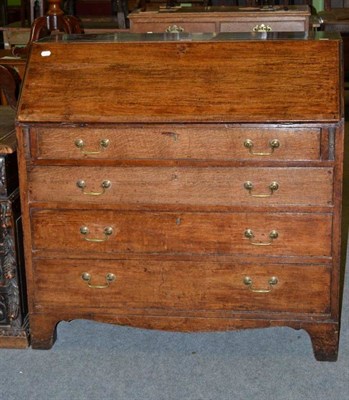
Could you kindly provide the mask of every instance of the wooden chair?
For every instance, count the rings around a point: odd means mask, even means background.
[[[14,110],[15,110],[17,106],[17,102],[21,81],[21,79],[17,71],[13,67],[6,65],[0,65],[0,87],[6,99],[8,105]]]
[[[39,17],[35,19],[32,25],[29,40],[27,46],[23,48],[15,47],[13,51],[14,55],[22,56],[27,54],[31,42],[49,35],[54,32],[64,32],[70,34],[79,34],[84,32],[80,21],[77,17],[70,15],[65,15],[63,11],[60,7],[61,0],[48,0],[49,8],[45,16]]]

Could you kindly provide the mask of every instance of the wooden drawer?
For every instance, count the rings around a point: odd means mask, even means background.
[[[261,29],[261,25],[265,25],[269,32],[305,32],[307,29],[307,20],[304,18],[292,20],[283,20],[285,21],[274,19],[265,19],[261,20],[255,18],[250,20],[246,19],[237,20],[231,21],[222,21],[220,24],[220,32],[253,32],[259,29]]]
[[[87,308],[102,309],[106,312],[112,312],[116,309],[153,308],[175,311],[186,310],[187,314],[196,310],[219,310],[315,313],[328,313],[330,301],[330,269],[324,266],[302,265],[285,266],[275,264],[260,266],[246,264],[210,263],[201,263],[190,261],[164,261],[160,262],[147,260],[116,261],[82,260],[64,260],[40,259],[34,263],[35,307],[50,306],[67,309]],[[106,276],[111,273],[115,275],[115,280],[109,283],[109,288],[92,288],[87,285],[107,286]],[[81,279],[83,272],[90,274],[90,282]],[[267,283],[274,277],[278,279],[275,285]],[[245,278],[251,278],[250,285],[244,284]]]
[[[235,18],[231,20],[208,22],[210,21],[183,21],[179,18],[173,18],[172,20],[164,21],[155,21],[145,22],[137,21],[137,23],[132,25],[132,33],[139,33],[151,32],[156,33],[163,33],[176,26],[184,32],[199,33],[222,32],[253,32],[262,25],[265,25],[272,32],[305,32],[307,29],[307,20],[304,18],[293,20],[284,21],[275,19],[263,19],[253,18],[249,19],[239,18],[241,19]]]
[[[28,187],[30,201],[79,202],[93,204],[124,204],[177,205],[209,206],[256,205],[308,205],[328,206],[332,204],[332,194],[333,172],[332,168],[230,168],[148,167],[65,167],[33,167],[29,175]]]
[[[174,28],[174,25],[178,26],[178,28],[183,30],[183,32],[202,33],[208,33],[217,31],[215,21],[196,21],[181,21],[180,19],[174,18],[173,20],[163,21],[153,21],[145,22],[137,21],[137,23],[133,25],[132,30],[133,33],[162,33]]]
[[[138,212],[66,210],[34,210],[32,215],[33,249],[68,252],[115,253],[159,253],[214,254],[234,254],[278,256],[312,256],[330,257],[332,224],[331,214],[293,213],[198,213]]]
[[[320,160],[320,128],[275,128],[257,127],[242,128],[225,125],[188,125],[165,125],[139,126],[133,127],[122,126],[114,128],[93,128],[89,127],[59,128],[35,128],[31,132],[33,138],[32,149],[32,157],[39,159],[70,160],[90,159],[109,160],[126,160],[130,159],[143,160],[189,159],[194,160],[235,160],[239,159],[256,160]]]
[[[258,27],[261,32],[261,25],[266,26],[273,32],[294,32],[298,31],[305,32],[309,30],[309,21],[310,13],[308,7],[291,7],[286,10],[282,8],[270,10],[252,9],[242,9],[239,7],[224,6],[220,7],[213,6],[200,9],[196,8],[183,8],[179,10],[160,11],[150,10],[143,12],[137,10],[129,14],[130,26],[131,32],[164,32],[174,26],[180,31],[197,33],[202,32],[254,32]]]

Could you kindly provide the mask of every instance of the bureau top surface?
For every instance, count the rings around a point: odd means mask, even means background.
[[[141,34],[121,33],[105,35],[64,35],[33,43],[22,88],[17,117],[18,122],[130,123],[157,122],[215,122],[219,123],[236,122],[335,122],[341,119],[342,113],[341,40],[339,36],[322,33],[314,34],[300,33],[244,34],[229,33],[187,34]]]

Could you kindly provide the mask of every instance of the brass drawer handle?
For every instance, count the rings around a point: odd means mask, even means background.
[[[270,193],[260,194],[254,194],[252,193],[254,186],[253,188],[253,183],[250,181],[246,181],[244,184],[244,188],[248,191],[250,196],[260,198],[264,198],[272,196],[274,192],[278,190],[279,189],[279,185],[277,181],[272,182],[269,186]]]
[[[166,28],[165,32],[170,33],[177,33],[184,32],[184,28],[180,26],[175,25],[171,25]]]
[[[86,282],[89,288],[96,289],[104,289],[109,287],[111,282],[115,281],[116,280],[116,276],[112,273],[107,273],[105,277],[106,283],[107,284],[101,285],[95,285],[91,284],[91,280],[92,278],[91,274],[87,273],[88,272],[83,272],[81,276],[82,280]]]
[[[87,191],[85,190],[86,186],[86,182],[83,180],[79,180],[76,182],[76,186],[80,189],[82,190],[83,194],[93,196],[98,196],[104,194],[106,190],[107,189],[111,187],[111,182],[108,180],[104,180],[101,184],[102,191],[97,192],[93,191]]]
[[[108,147],[110,141],[108,140],[110,139],[101,139],[99,142],[99,150],[91,151],[85,150],[85,142],[81,139],[76,139],[74,143],[75,145],[81,152],[82,153],[86,155],[90,155],[99,154]]]
[[[244,236],[248,239],[249,239],[250,244],[257,246],[267,246],[271,245],[274,240],[278,238],[278,233],[276,230],[272,230],[269,234],[269,239],[271,239],[267,242],[258,242],[254,241],[255,236],[254,235],[253,231],[250,229],[246,229],[244,233]]]
[[[104,228],[103,232],[104,236],[103,238],[90,238],[86,235],[89,235],[89,230],[87,226],[83,226],[81,227],[80,228],[80,232],[83,236],[83,238],[85,241],[98,243],[107,241],[109,238],[109,236],[113,234],[113,229],[112,227],[108,227]]]
[[[246,139],[244,142],[244,147],[248,149],[250,154],[254,155],[255,156],[269,156],[273,154],[274,150],[280,147],[280,143],[278,139],[274,139],[269,141],[269,146],[271,149],[271,151],[267,152],[254,152],[253,150],[254,144],[252,140],[250,139]]]
[[[249,276],[245,276],[243,280],[243,283],[247,286],[249,290],[255,293],[267,293],[271,292],[274,286],[278,284],[278,278],[274,276],[269,279],[268,282],[269,287],[265,289],[255,289],[253,286],[253,281]]]
[[[271,26],[270,25],[262,24],[264,23],[257,25],[251,30],[254,32],[271,32],[272,30]]]

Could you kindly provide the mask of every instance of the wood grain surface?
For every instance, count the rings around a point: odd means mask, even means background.
[[[207,122],[338,121],[341,115],[340,40],[276,41],[251,40],[246,47],[245,41],[195,42],[143,42],[91,43],[37,43],[33,44],[22,93],[18,116],[19,121],[62,122],[187,122]],[[41,51],[51,51],[50,57],[41,57]]]

